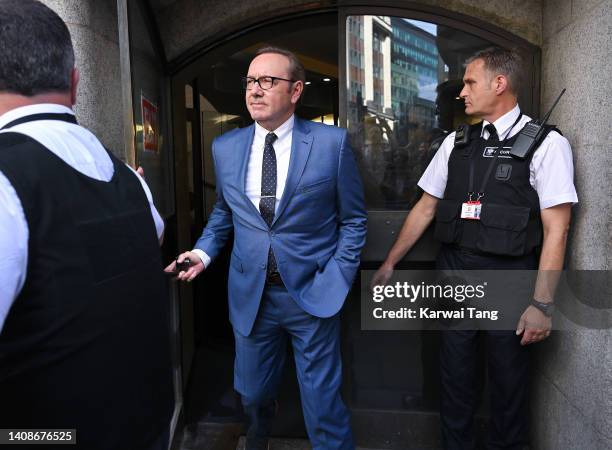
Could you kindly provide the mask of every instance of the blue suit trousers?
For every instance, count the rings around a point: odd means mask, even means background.
[[[307,430],[313,450],[335,450],[354,449],[350,425],[350,414],[341,397],[340,314],[327,318],[321,318],[308,314],[294,300],[283,285],[265,286],[259,311],[251,333],[246,337],[235,329],[236,353],[234,379],[235,388],[240,394],[249,423],[246,442],[265,443],[270,431],[271,421],[274,415],[274,401],[285,363],[289,341],[293,348],[304,417]]]

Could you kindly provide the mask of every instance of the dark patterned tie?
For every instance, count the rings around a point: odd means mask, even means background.
[[[487,140],[491,141],[495,141],[499,142],[499,138],[495,127],[493,124],[486,124],[485,128],[489,133],[489,137]]]
[[[278,136],[271,132],[266,135],[265,142],[262,166],[261,193],[261,197],[259,205],[260,212],[267,225],[271,228],[275,213],[275,207],[277,183],[277,168],[276,157],[273,145]],[[267,273],[277,272],[277,265],[271,246],[268,256],[268,266]]]

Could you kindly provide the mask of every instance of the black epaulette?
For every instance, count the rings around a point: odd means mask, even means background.
[[[556,125],[550,125],[546,124],[548,125],[544,125],[545,130],[544,135],[544,139],[551,131],[555,131],[558,133],[562,136],[563,136],[562,132],[558,129]]]
[[[472,125],[467,124],[463,124],[459,125],[455,131],[454,148],[461,148],[467,146],[471,142],[474,137],[475,133],[480,133],[482,126],[482,121]]]

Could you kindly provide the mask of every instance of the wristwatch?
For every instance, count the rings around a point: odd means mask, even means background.
[[[554,310],[554,303],[552,302],[541,302],[537,300],[533,299],[532,299],[530,304],[542,312],[542,313],[548,317],[552,317]]]

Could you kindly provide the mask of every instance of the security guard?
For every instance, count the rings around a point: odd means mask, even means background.
[[[398,238],[383,264],[373,277],[372,285],[385,284],[391,277],[394,267],[414,245],[435,217],[436,221],[435,236],[442,244],[436,263],[439,269],[537,269],[541,271],[562,270],[572,204],[578,202],[573,180],[572,152],[568,142],[559,132],[550,130],[537,149],[523,159],[514,158],[509,152],[520,131],[531,119],[521,112],[517,100],[521,62],[517,52],[493,47],[481,51],[468,59],[460,95],[465,100],[465,114],[482,119],[480,123],[449,134],[417,184],[425,192],[407,217]],[[486,331],[491,414],[489,448],[523,449],[528,443],[528,352],[525,346],[547,338],[551,328],[552,295],[550,284],[537,280],[531,302],[519,319],[516,330]],[[442,389],[441,415],[443,443],[446,449],[474,449],[473,416],[476,405],[475,385],[476,330],[444,330],[442,334],[440,361]]]
[[[144,180],[110,153],[92,133],[78,124],[73,111],[79,76],[69,30],[59,16],[43,3],[32,0],[0,0],[0,428],[28,431],[5,437],[13,445],[46,444],[53,448],[73,442],[72,450],[168,450],[170,423],[174,406],[167,292],[159,248],[164,226]],[[55,429],[54,433],[36,432]]]

